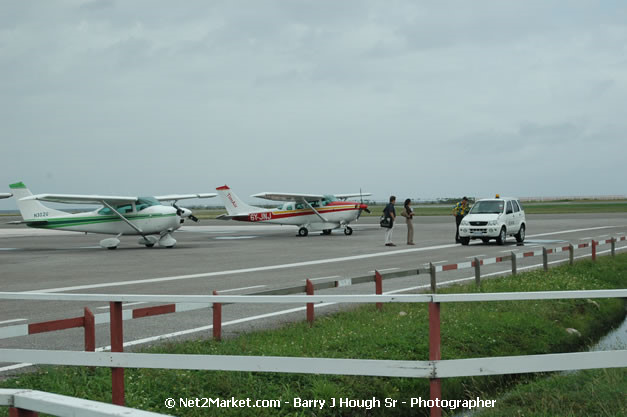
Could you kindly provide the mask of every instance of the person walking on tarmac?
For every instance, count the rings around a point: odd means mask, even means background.
[[[391,219],[391,224],[387,229],[385,233],[385,246],[396,246],[392,241],[392,235],[395,218],[396,216],[394,204],[395,204],[396,198],[395,196],[391,196],[388,205],[384,208],[383,213],[384,216]]]
[[[461,202],[458,202],[453,209],[453,214],[456,220],[456,234],[455,239],[456,243],[460,243],[459,232],[459,227],[462,220],[465,215],[468,214],[470,208],[468,206],[468,200],[466,196],[464,196]]]

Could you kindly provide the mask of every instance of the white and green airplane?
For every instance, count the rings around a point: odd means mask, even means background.
[[[148,197],[90,195],[52,194],[33,195],[22,181],[9,185],[24,221],[10,223],[25,224],[30,227],[36,228],[116,235],[115,237],[103,239],[99,242],[103,248],[116,249],[120,242],[119,237],[123,235],[141,235],[138,244],[152,247],[157,243],[163,247],[172,248],[177,242],[171,235],[175,230],[179,229],[186,219],[198,221],[191,210],[177,206],[176,202],[183,199],[216,197],[215,193],[171,195]],[[89,212],[71,213],[50,208],[43,205],[40,201],[71,204],[101,204],[101,208]],[[163,201],[172,201],[172,206],[162,205]]]

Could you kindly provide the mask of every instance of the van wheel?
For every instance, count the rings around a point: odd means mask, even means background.
[[[470,237],[460,237],[460,242],[461,244],[466,246],[469,245]]]
[[[505,226],[503,226],[496,240],[497,242],[497,244],[502,245],[505,243],[506,237],[506,230]]]
[[[484,244],[488,244],[490,239],[486,238],[483,238],[481,239]]]
[[[515,235],[516,240],[518,243],[522,243],[524,241],[525,237],[525,226],[526,225],[522,224],[518,234]]]

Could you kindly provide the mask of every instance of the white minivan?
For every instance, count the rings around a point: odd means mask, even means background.
[[[525,238],[526,223],[526,219],[524,210],[518,199],[514,198],[503,197],[502,198],[483,199],[476,201],[469,213],[463,219],[459,228],[459,234],[460,240],[463,245],[468,245],[471,239],[481,239],[485,244],[491,239],[496,239],[497,243],[502,245],[505,241],[507,236],[514,236],[517,242],[523,242]]]

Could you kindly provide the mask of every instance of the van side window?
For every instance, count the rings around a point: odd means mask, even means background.
[[[513,213],[512,204],[512,202],[510,201],[508,201],[507,204],[506,214],[510,214]]]
[[[517,203],[519,206],[521,211],[524,211],[524,209],[521,203],[519,202],[521,201],[517,201]]]

